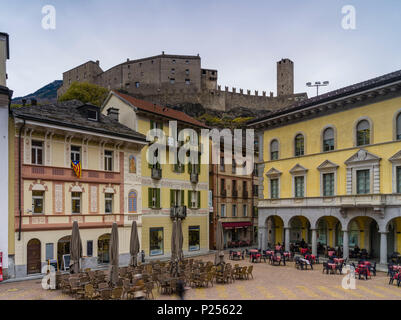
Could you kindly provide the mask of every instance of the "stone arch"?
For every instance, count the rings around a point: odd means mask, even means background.
[[[311,232],[310,232],[312,224],[310,218],[310,217],[303,215],[292,215],[288,221],[287,226],[290,230],[290,242],[297,242],[302,241],[303,238],[306,243],[307,243],[311,242],[309,241],[311,237]]]

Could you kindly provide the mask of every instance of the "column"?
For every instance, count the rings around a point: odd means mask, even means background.
[[[285,251],[290,251],[290,229],[291,228],[287,227],[285,229]]]
[[[380,232],[381,237],[380,240],[380,264],[387,264],[387,233],[389,232]]]
[[[259,227],[259,237],[258,241],[259,245],[259,248],[263,250],[266,250],[267,246],[267,229],[264,225],[263,227]]]
[[[346,259],[349,257],[349,243],[348,230],[343,230],[343,258]]]
[[[311,229],[312,233],[311,238],[312,236],[311,242],[312,240],[312,254],[316,256],[317,254],[317,233],[316,229]]]

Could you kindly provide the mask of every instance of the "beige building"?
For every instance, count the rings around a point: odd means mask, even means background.
[[[144,136],[108,117],[101,114],[98,107],[76,101],[69,101],[58,104],[16,108],[12,110],[12,128],[10,138],[10,148],[13,159],[9,173],[15,177],[12,191],[14,200],[9,212],[10,218],[14,225],[13,234],[13,246],[15,250],[15,267],[14,274],[18,277],[41,272],[41,268],[49,260],[56,260],[59,269],[68,267],[67,259],[70,252],[70,239],[73,220],[78,220],[83,247],[82,267],[93,267],[109,262],[109,243],[112,222],[117,222],[119,230],[119,242],[120,264],[129,264],[129,241],[132,222],[136,220],[141,236],[142,214],[141,197],[141,149],[147,143]],[[81,165],[81,175],[78,175],[72,167],[72,160]]]

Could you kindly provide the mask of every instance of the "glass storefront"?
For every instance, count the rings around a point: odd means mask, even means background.
[[[163,228],[150,228],[149,236],[150,242],[150,250],[149,254],[150,256],[161,255],[164,253],[163,241],[164,237],[163,232]]]
[[[189,251],[195,251],[200,250],[200,227],[198,226],[190,226],[189,229]]]

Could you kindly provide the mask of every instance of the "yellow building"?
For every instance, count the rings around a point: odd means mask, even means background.
[[[98,107],[73,100],[52,105],[13,108],[10,132],[10,170],[9,175],[13,180],[9,198],[14,200],[9,210],[9,218],[13,227],[10,247],[14,250],[14,276],[20,277],[41,272],[43,266],[50,260],[56,260],[60,269],[68,268],[67,259],[70,252],[70,239],[73,220],[77,220],[79,224],[83,253],[82,268],[93,267],[109,262],[109,243],[112,223],[117,222],[119,230],[119,242],[120,264],[129,264],[129,243],[132,220],[141,225],[141,204],[137,200],[141,198],[141,148],[147,144],[145,136],[100,113]],[[73,169],[72,160],[81,165],[80,175]]]
[[[168,147],[159,156],[166,156],[167,163],[159,163],[152,165],[146,162],[149,146],[142,149],[141,156],[143,163],[141,170],[142,198],[138,201],[142,201],[142,227],[141,250],[145,251],[146,258],[157,259],[171,256],[171,246],[172,216],[178,214],[184,218],[182,224],[184,241],[183,246],[184,255],[200,254],[208,251],[209,247],[208,200],[208,190],[209,172],[206,164],[197,165],[193,164],[172,164],[169,160],[170,152]],[[178,132],[182,129],[192,129],[199,133],[201,128],[206,128],[205,125],[183,113],[169,108],[159,106],[112,90],[103,104],[101,109],[104,114],[114,115],[119,122],[145,135],[152,129],[161,129],[164,133],[169,144],[174,143],[173,133],[169,132],[169,121],[177,121]]]
[[[259,246],[264,249],[278,242],[284,242],[287,251],[303,239],[310,244],[313,253],[323,253],[327,247],[333,247],[342,252],[344,257],[358,257],[356,248],[365,249],[371,258],[380,258],[380,263],[385,264],[390,253],[401,250],[401,88],[401,70],[393,73],[347,87],[300,102],[287,109],[274,112],[265,117],[251,121],[249,125],[258,132],[260,151],[263,157],[259,159],[259,172],[263,172],[259,207]]]

